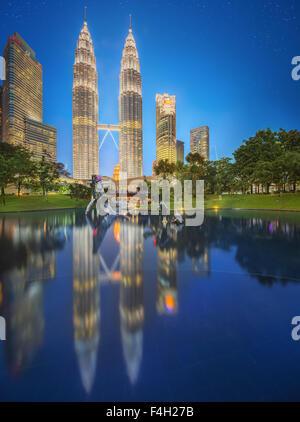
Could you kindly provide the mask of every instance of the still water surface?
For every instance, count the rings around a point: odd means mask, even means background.
[[[148,400],[175,401],[254,400],[300,400],[300,342],[291,340],[292,317],[300,314],[300,215],[296,213],[246,212],[208,212],[201,227],[178,227],[162,221],[161,217],[126,219],[110,217],[99,220],[93,218],[87,219],[82,211],[67,211],[2,214],[0,218],[0,315],[6,318],[6,341],[0,341],[0,400],[125,401]]]

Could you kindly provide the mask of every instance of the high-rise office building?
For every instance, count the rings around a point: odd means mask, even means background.
[[[176,160],[179,161],[184,162],[185,157],[184,156],[184,142],[179,140],[177,140],[176,143]]]
[[[37,61],[35,53],[29,45],[23,40],[19,34],[15,33],[9,37],[4,50],[4,57],[6,64],[6,78],[3,82],[3,90],[2,101],[3,109],[2,132],[2,140],[10,143],[28,148],[32,153],[34,158],[39,158],[45,150],[50,154],[52,159],[56,159],[56,129],[47,125],[43,125],[43,72],[41,64]],[[33,125],[37,131],[37,135],[33,135]],[[43,134],[39,140],[39,133]],[[28,125],[32,125],[30,131]]]
[[[171,163],[176,163],[176,107],[175,96],[171,96],[167,94],[159,95],[161,94],[156,94],[156,160],[157,164],[160,160],[167,160]]]
[[[97,127],[98,121],[98,110],[99,104],[98,87],[95,55],[91,37],[87,24],[86,15],[85,17],[84,24],[79,36],[75,53],[75,62],[73,68],[73,87],[72,91],[73,99],[73,177],[77,179],[90,179],[92,174],[97,174],[99,171],[98,131]]]
[[[127,172],[127,178],[139,177],[143,175],[143,133],[142,110],[142,98],[141,83],[140,64],[137,50],[130,23],[129,33],[126,39],[121,62],[121,70],[119,78],[119,115],[120,129],[119,140],[120,172]]]
[[[57,161],[57,150],[56,146],[57,136],[57,130],[55,127],[51,126],[29,119],[25,118],[25,136],[26,146],[29,150],[34,152],[36,158],[40,159],[44,155],[46,150],[48,159],[55,162]]]
[[[199,153],[205,160],[209,160],[209,127],[207,126],[200,126],[190,131],[190,152],[193,153]]]

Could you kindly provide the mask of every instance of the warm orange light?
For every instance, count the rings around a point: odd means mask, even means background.
[[[165,305],[168,310],[174,310],[175,306],[175,302],[173,297],[171,296],[166,296],[165,301]]]
[[[120,222],[115,222],[114,227],[114,235],[115,239],[119,244],[120,242]]]
[[[115,181],[119,181],[120,165],[121,164],[117,164],[114,168],[113,175],[113,180]]]
[[[121,272],[119,271],[115,271],[111,273],[111,277],[113,281],[120,281],[121,279]]]

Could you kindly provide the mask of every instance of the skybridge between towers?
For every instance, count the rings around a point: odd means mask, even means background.
[[[120,130],[120,125],[112,124],[101,124],[99,122],[97,126],[99,132],[100,131],[106,131],[104,136],[99,146],[99,151],[100,151],[106,138],[108,134],[110,135],[114,143],[117,150],[118,151],[119,151],[119,147],[114,137],[112,132],[116,131],[119,132]]]

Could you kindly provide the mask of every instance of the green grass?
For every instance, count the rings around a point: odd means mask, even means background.
[[[0,212],[21,211],[44,210],[49,209],[72,208],[79,208],[86,207],[88,200],[81,199],[81,200],[72,199],[66,195],[58,194],[53,195],[49,195],[47,199],[41,195],[25,195],[18,198],[17,196],[13,195],[6,196],[6,205],[4,206],[0,202]]]
[[[295,210],[300,211],[300,193],[292,194],[294,193],[286,193],[281,195],[277,194],[271,194],[235,195],[222,195],[222,199],[220,201],[219,196],[215,195],[207,195],[205,198],[205,209],[214,208],[214,209],[218,208],[222,209],[227,208],[255,209],[276,210]]]
[[[247,209],[282,210],[300,211],[300,194],[286,193],[288,194],[252,195],[223,195],[220,201],[218,195],[207,195],[205,198],[205,209],[230,209],[234,208]],[[78,200],[72,199],[66,195],[57,194],[55,195],[49,195],[48,200],[41,195],[26,195],[19,197],[12,195],[6,196],[6,205],[4,206],[0,203],[0,212],[21,211],[28,211],[52,209],[77,208],[85,208],[89,200]]]

